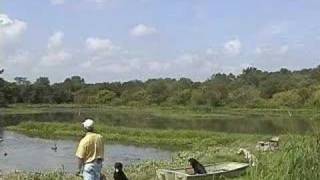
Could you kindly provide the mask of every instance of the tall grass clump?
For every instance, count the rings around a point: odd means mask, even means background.
[[[249,179],[270,180],[313,180],[320,179],[320,135],[318,132],[317,134],[302,136],[289,136],[288,139],[279,152],[274,153],[270,152],[265,154],[263,153],[258,156],[259,162],[257,166],[253,168],[249,173]]]
[[[0,176],[0,179],[3,180],[79,180],[83,179],[79,177],[73,175],[67,174],[61,171],[52,171],[54,172],[38,173],[19,172],[14,172],[6,175]]]

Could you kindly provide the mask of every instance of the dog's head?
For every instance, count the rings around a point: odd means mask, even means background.
[[[193,168],[198,167],[200,164],[197,160],[193,158],[189,158],[188,161]]]
[[[119,162],[116,162],[114,166],[116,172],[118,172],[122,171],[123,167],[123,164]]]

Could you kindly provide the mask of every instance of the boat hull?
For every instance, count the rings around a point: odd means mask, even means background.
[[[178,169],[159,169],[157,172],[157,179],[160,180],[215,180],[220,179],[223,177],[234,177],[239,176],[245,171],[248,166],[249,168],[249,164],[245,163],[231,162],[226,162],[222,163],[218,163],[210,165],[206,165],[205,167],[208,173],[207,174],[197,175],[192,175],[187,173],[185,169],[182,168]]]

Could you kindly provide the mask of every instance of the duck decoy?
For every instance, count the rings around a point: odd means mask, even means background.
[[[50,148],[54,151],[57,152],[57,145],[55,143],[53,147]]]

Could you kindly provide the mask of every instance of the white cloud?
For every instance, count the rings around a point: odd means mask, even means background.
[[[224,46],[224,52],[228,55],[234,56],[240,54],[242,46],[242,44],[239,39],[233,39],[235,40],[231,40],[225,43]]]
[[[111,0],[87,0],[85,1],[97,3],[98,4],[102,4],[107,2]]]
[[[117,48],[112,42],[112,41],[108,39],[94,38],[87,38],[86,41],[86,45],[87,49],[91,52],[106,53],[111,53],[112,51],[113,50]]]
[[[216,53],[215,52],[214,49],[210,48],[208,48],[205,53],[208,55],[212,55]]]
[[[255,49],[255,53],[259,55],[270,51],[270,47],[266,46],[260,46],[262,47],[258,47]]]
[[[205,50],[205,54],[208,56],[213,56],[211,57],[217,56],[221,54],[221,48],[213,47],[209,47],[211,48],[208,48]]]
[[[280,54],[284,54],[288,52],[289,48],[289,46],[288,45],[284,45],[280,47],[279,52]]]
[[[121,73],[127,73],[132,70],[131,67],[124,63],[114,62],[116,63],[111,63],[105,66],[97,67],[96,70],[104,73],[107,72],[120,74]]]
[[[129,68],[129,66],[123,58],[127,52],[128,51],[122,51],[120,47],[115,45],[110,39],[104,38],[92,37],[90,37],[85,40],[85,45],[87,52],[85,52],[87,57],[85,61],[82,62],[78,67],[86,71],[99,72],[107,72],[120,73],[126,72]]]
[[[132,36],[139,37],[155,34],[158,31],[153,27],[142,24],[139,24],[135,26],[130,30],[130,33]]]
[[[47,47],[47,54],[43,56],[42,57],[40,63],[41,66],[45,66],[49,67],[54,66],[65,64],[66,62],[72,58],[72,55],[63,48],[63,43],[64,33],[60,31],[58,31],[49,37]]]
[[[169,62],[162,61],[150,60],[151,61],[141,62],[145,65],[142,65],[147,68],[145,70],[149,72],[150,73],[161,73],[161,72],[163,73],[168,71],[172,64]]]
[[[287,45],[278,46],[274,45],[265,45],[258,47],[255,49],[255,53],[258,55],[281,55],[286,54],[289,50],[289,46]]]
[[[70,53],[66,52],[63,50],[53,53],[54,52],[48,52],[48,54],[42,57],[41,61],[41,65],[46,66],[54,66],[63,64],[68,60],[70,60],[72,56],[71,55]]]
[[[98,8],[102,8],[109,4],[110,4],[111,1],[114,1],[112,0],[82,0],[82,2],[86,3],[90,4],[89,3],[93,5]]]
[[[47,47],[48,45],[48,49],[60,49],[62,46],[63,42],[62,42],[64,37],[64,33],[60,31],[57,31],[59,32],[55,32],[52,36],[49,37],[48,43]]]
[[[279,24],[275,25],[272,25],[268,27],[270,29],[267,29],[271,34],[276,35],[280,34],[286,31],[287,29],[287,25],[285,24]]]
[[[26,22],[15,19],[13,19],[13,20],[8,17],[8,15],[4,14],[0,14],[0,46],[4,45],[4,44],[13,42],[17,40],[26,30],[27,28],[27,24]]]
[[[92,65],[92,61],[89,60],[89,61],[82,62],[80,65],[81,68],[90,68]]]
[[[290,30],[291,23],[286,21],[281,21],[283,22],[278,22],[270,24],[267,24],[261,27],[257,32],[256,37],[258,42],[269,42],[274,40],[278,40],[287,36],[289,28]],[[291,27],[293,28],[295,28],[296,27]]]
[[[1,66],[6,70],[4,75],[7,80],[13,81],[15,76],[16,77],[18,76],[32,78],[34,75],[32,71],[37,66],[37,62],[36,62],[39,58],[39,57],[36,53],[26,50],[18,50],[16,51],[11,53],[6,57],[2,63],[1,59]],[[37,73],[36,76],[38,75]]]
[[[112,41],[106,38],[100,38],[94,37],[96,38],[89,37],[91,38],[87,38],[85,44],[87,49],[89,53],[89,61],[93,61],[105,60],[110,59],[111,56],[116,55],[117,55],[116,52],[119,53],[120,48],[118,46],[114,45]],[[92,63],[94,62],[90,62]]]
[[[9,56],[7,61],[9,62],[7,63],[15,66],[26,65],[30,64],[32,60],[31,59],[31,53],[28,51],[19,51],[13,55]]]
[[[54,5],[61,5],[65,3],[65,0],[50,0],[51,4]]]
[[[174,62],[178,64],[180,63],[183,64],[191,64],[197,59],[198,59],[197,55],[188,53],[184,53],[186,54],[183,54],[177,57]]]

